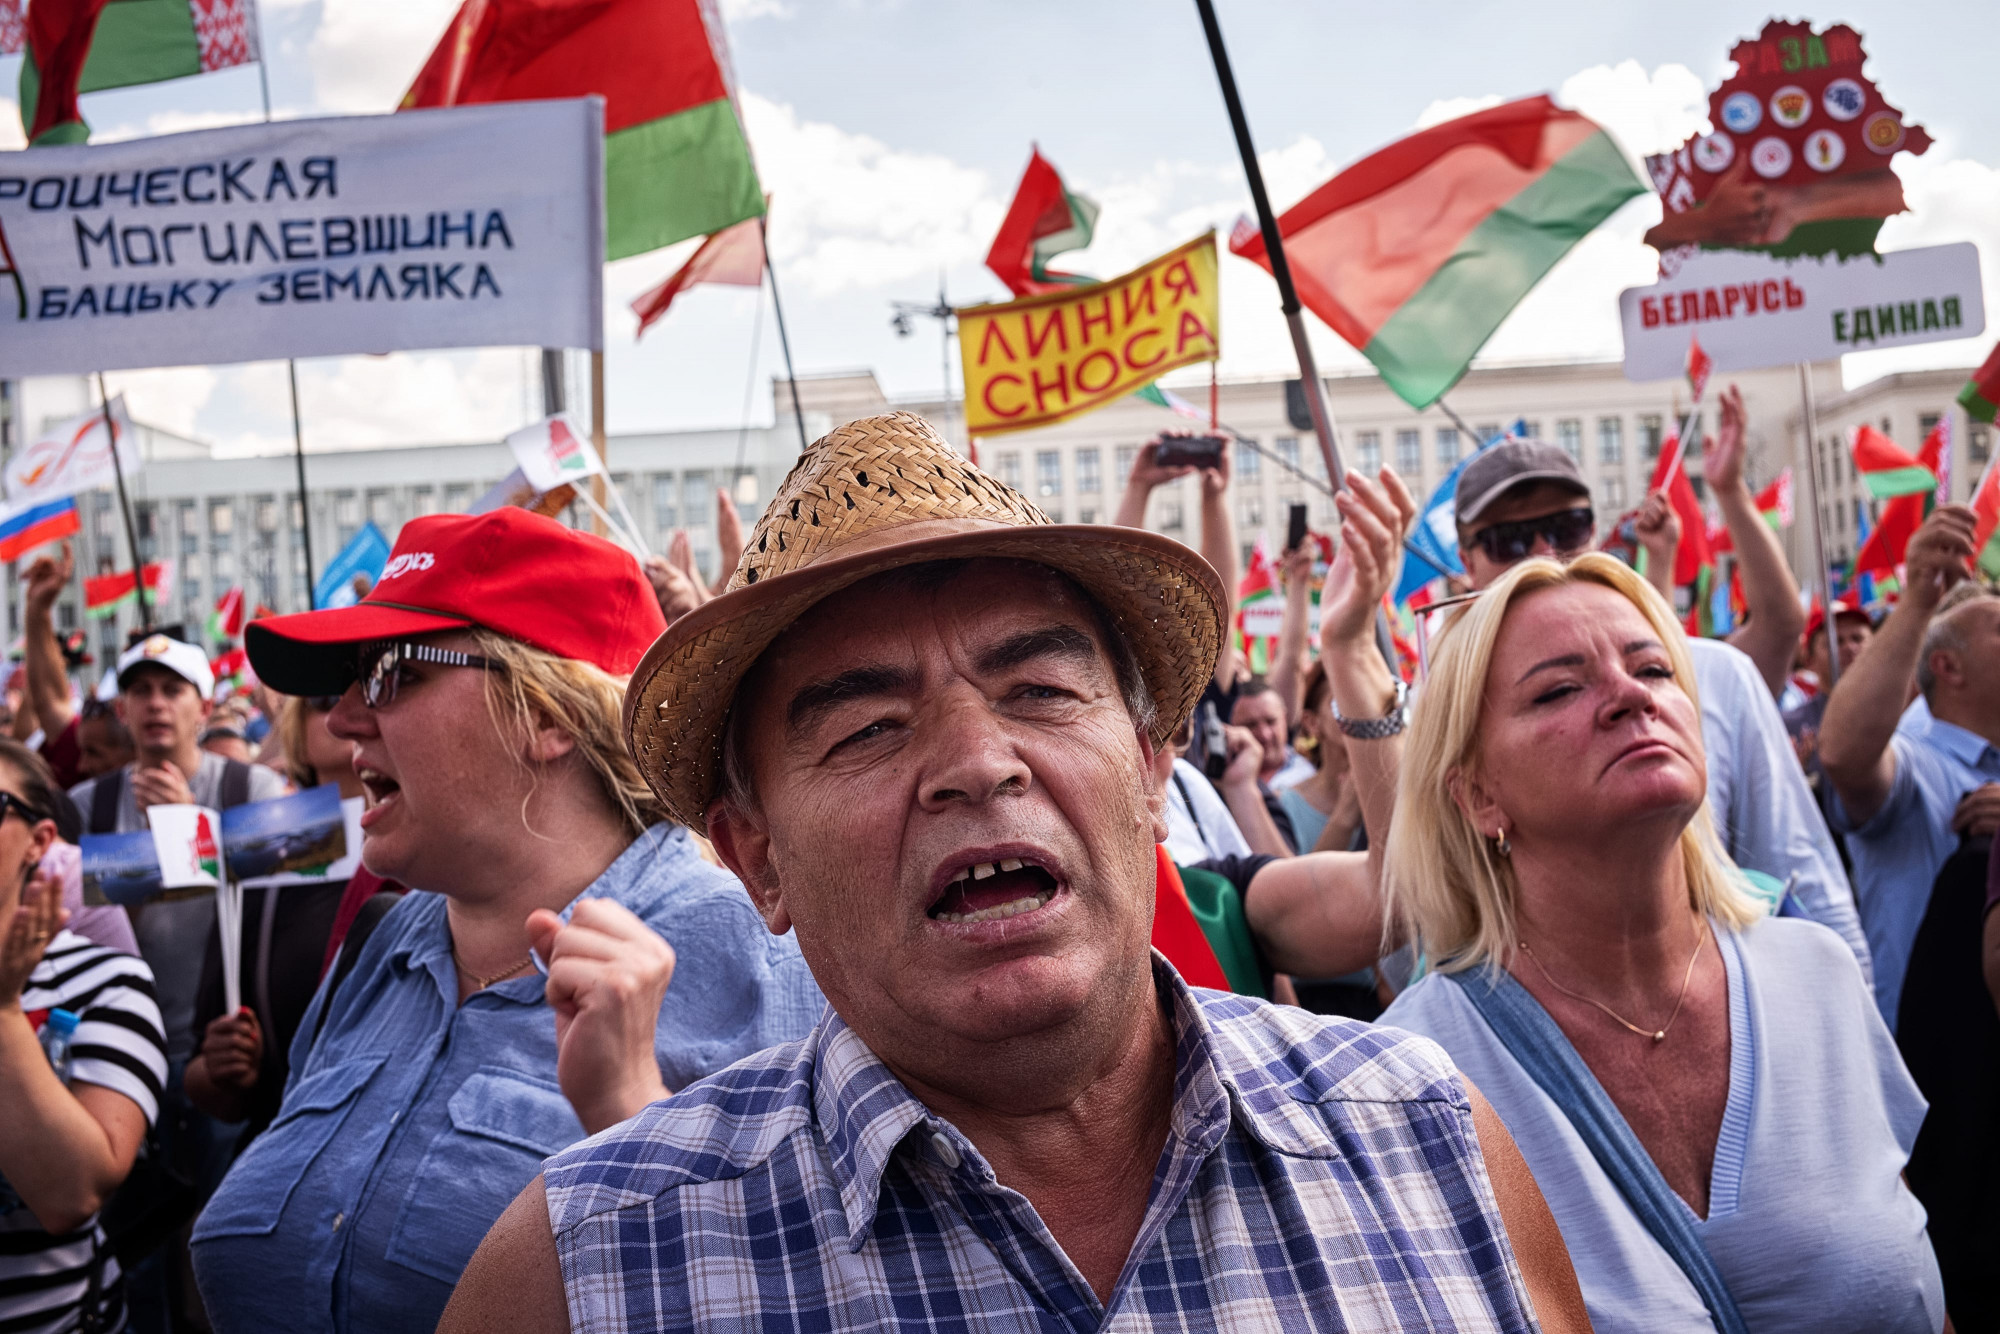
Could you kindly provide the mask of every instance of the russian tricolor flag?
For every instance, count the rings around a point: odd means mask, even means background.
[[[34,548],[72,535],[80,531],[80,520],[73,496],[28,506],[0,518],[0,561],[13,561]]]

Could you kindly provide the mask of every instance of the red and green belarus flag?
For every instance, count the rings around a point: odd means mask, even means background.
[[[1281,216],[1278,224],[1301,302],[1371,360],[1389,386],[1414,407],[1425,408],[1450,387],[1513,307],[1582,237],[1645,188],[1610,135],[1589,120],[1538,95],[1421,130],[1344,170]],[[1239,224],[1230,246],[1235,253],[1270,268],[1261,234],[1254,225]]]
[[[137,583],[132,571],[122,571],[85,579],[85,614],[89,617],[102,619],[112,617],[120,607],[136,602]],[[149,603],[156,606],[166,590],[171,590],[172,581],[164,563],[152,563],[142,567]]]
[[[1958,395],[1957,402],[1973,419],[1993,424],[2000,413],[2000,343],[1993,350]]]
[[[187,76],[248,63],[260,58],[252,0],[33,0],[25,19],[19,91],[20,114],[30,143],[38,145],[84,142],[89,132],[78,107],[78,94]],[[0,35],[12,27],[0,15]],[[18,8],[0,0],[0,9]]]
[[[606,170],[607,259],[618,259],[723,229],[764,212],[764,199],[737,110],[720,19],[709,23],[703,0],[465,0],[401,103],[402,109],[598,95],[606,97]]]
[[[1872,497],[1885,500],[1937,490],[1938,476],[1921,461],[1905,452],[1883,433],[1864,423],[1856,428],[1851,445],[1853,466]]]
[[[1948,417],[1928,434],[1916,458],[1911,458],[1884,435],[1864,425],[1857,432],[1855,444],[1857,470],[1861,470],[1862,433],[1868,433],[1871,456],[1882,465],[1875,473],[1862,472],[1872,494],[1891,496],[1855,558],[1854,573],[1893,577],[1897,567],[1903,564],[1908,543],[1935,505],[1948,459]],[[1878,476],[1895,491],[1875,492]],[[1896,458],[1907,461],[1907,466],[1895,462]]]
[[[1990,580],[2000,578],[2000,470],[1989,463],[1971,503],[1977,519],[1975,535],[1976,560],[1982,573]]]

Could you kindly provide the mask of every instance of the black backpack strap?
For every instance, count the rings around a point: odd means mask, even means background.
[[[374,929],[402,897],[400,893],[383,889],[363,902],[350,925],[334,964],[326,992],[326,998],[317,1018],[311,1042],[315,1045],[340,987],[353,968]]]
[[[93,786],[88,831],[99,834],[116,832],[119,806],[127,776],[126,769],[121,767],[98,777]]]
[[[225,761],[225,769],[221,780],[219,792],[219,808],[226,809],[247,804],[250,798],[251,765],[233,759]]]

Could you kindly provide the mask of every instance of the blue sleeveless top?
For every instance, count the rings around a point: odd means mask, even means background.
[[[1922,1207],[1899,1179],[1927,1107],[1905,1068],[1852,953],[1832,931],[1810,920],[1769,917],[1738,933],[1715,928],[1728,977],[1731,1044],[1728,1099],[1714,1157],[1707,1219],[1675,1198],[1715,1263],[1752,1334],[1932,1334],[1943,1326],[1943,1293]],[[1522,1151],[1563,1233],[1597,1334],[1712,1334],[1714,1327],[1693,1284],[1638,1221],[1558,1105],[1526,1075],[1456,984],[1433,974],[1401,994],[1380,1021],[1436,1040],[1493,1105]]]

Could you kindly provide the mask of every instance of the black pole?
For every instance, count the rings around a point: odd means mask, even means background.
[[[118,434],[103,373],[99,371],[98,378],[103,416],[108,438],[123,522],[134,565],[135,591],[144,631],[150,632],[153,624],[151,603],[144,586],[144,562],[136,539],[136,528],[124,478],[118,445]]]
[[[793,401],[795,419],[802,452],[808,447],[809,442],[797,385],[774,265],[771,260],[768,244],[767,215],[759,215],[760,241],[764,248],[765,269],[770,278],[774,309],[787,371],[787,378]]]
[[[1254,203],[1267,256],[1281,296],[1281,310],[1287,320],[1310,413],[1334,490],[1344,486],[1346,472],[1310,344],[1278,225],[1271,206],[1212,0],[1195,0],[1199,12]]]
[[[310,516],[295,360],[288,360],[288,372],[295,440],[295,462],[306,578],[306,598],[309,610],[316,609],[316,587],[310,528]]]

